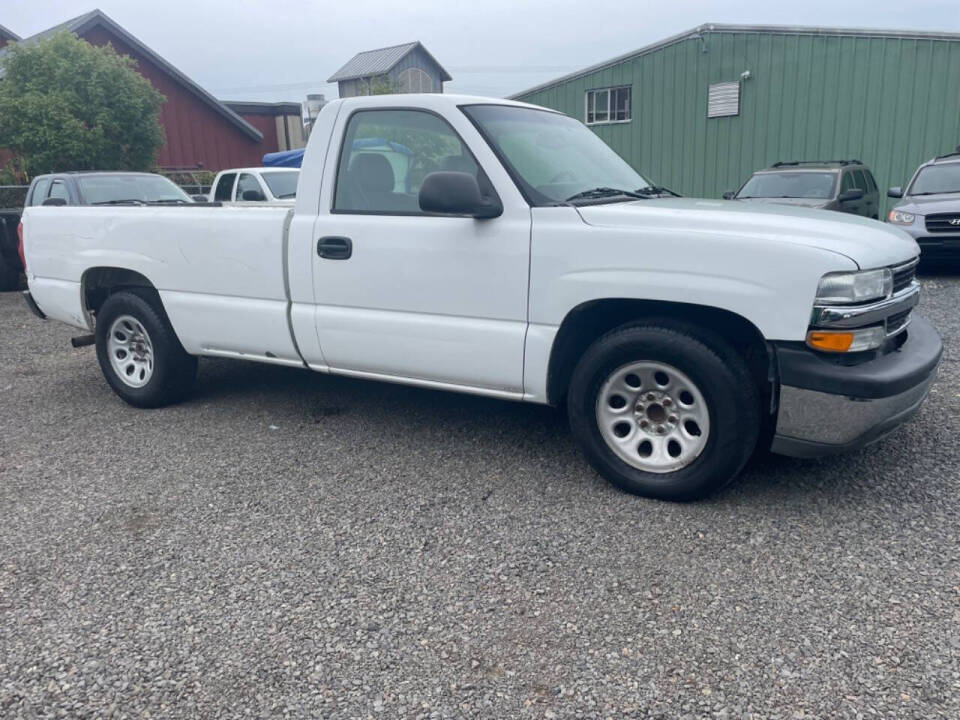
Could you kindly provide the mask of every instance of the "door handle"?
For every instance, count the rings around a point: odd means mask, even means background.
[[[349,259],[352,255],[352,242],[350,238],[338,236],[328,236],[319,239],[317,243],[317,254],[322,258],[334,260],[342,260]]]

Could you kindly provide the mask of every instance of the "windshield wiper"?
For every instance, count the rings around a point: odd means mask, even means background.
[[[619,189],[608,187],[597,187],[579,192],[565,199],[564,202],[569,202],[580,199],[587,199],[617,196],[624,196],[636,198],[645,199],[647,195],[632,191]]]
[[[92,205],[114,205],[129,204],[140,205],[145,204],[141,201],[136,199],[119,199],[117,200],[113,200],[103,201],[92,203]]]
[[[180,199],[161,199],[159,200],[144,201],[147,203],[145,204],[188,204],[186,200]]]
[[[296,197],[296,192],[291,192],[293,193],[289,193],[277,196],[277,199],[281,199],[294,198]]]
[[[924,192],[918,192],[910,193],[910,196],[925,196],[945,194],[952,194],[960,192],[960,190],[952,190],[948,191]]]
[[[670,189],[663,186],[657,186],[651,184],[635,191],[635,193],[645,196],[661,195],[668,194],[677,197],[682,197],[680,194]]]

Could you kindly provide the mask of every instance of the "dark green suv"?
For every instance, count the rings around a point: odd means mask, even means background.
[[[858,160],[838,160],[834,161],[804,161],[778,162],[767,169],[756,171],[738,191],[728,191],[723,194],[723,198],[765,203],[784,204],[839,211],[879,219],[879,194],[876,182],[869,168]]]

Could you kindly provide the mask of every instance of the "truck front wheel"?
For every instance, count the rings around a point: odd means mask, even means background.
[[[665,321],[622,326],[601,337],[585,353],[572,374],[567,403],[571,427],[592,465],[617,487],[636,494],[668,500],[691,500],[706,496],[734,478],[753,453],[760,429],[760,393],[742,358],[718,335],[683,324]]]
[[[133,288],[110,295],[97,313],[96,332],[96,347],[99,364],[106,380],[113,390],[126,402],[136,407],[151,408],[167,405],[181,400],[192,387],[197,372],[197,359],[186,352],[176,336],[163,310],[156,292],[145,288]]]

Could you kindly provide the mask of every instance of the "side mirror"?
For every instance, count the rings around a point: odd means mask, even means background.
[[[265,198],[262,192],[257,190],[245,190],[242,194],[242,201],[264,201]]]
[[[887,196],[891,198],[896,198],[898,199],[903,197],[903,189],[899,186],[889,188],[887,192]]]
[[[730,200],[734,199],[736,195],[736,191],[732,190],[728,190],[722,193],[722,198],[726,200]]]
[[[199,194],[192,194],[191,197],[195,203],[208,203],[209,199],[207,195]]]
[[[864,190],[857,188],[853,188],[841,193],[838,197],[838,202],[848,202],[861,199],[864,195]]]
[[[42,202],[42,206],[66,206],[67,202],[64,198],[56,197],[51,197],[46,199]]]
[[[419,193],[419,204],[422,211],[432,213],[471,216],[478,219],[494,218],[502,214],[503,208],[498,199],[483,199],[476,177],[468,173],[449,171],[438,171],[428,174],[423,180]]]

